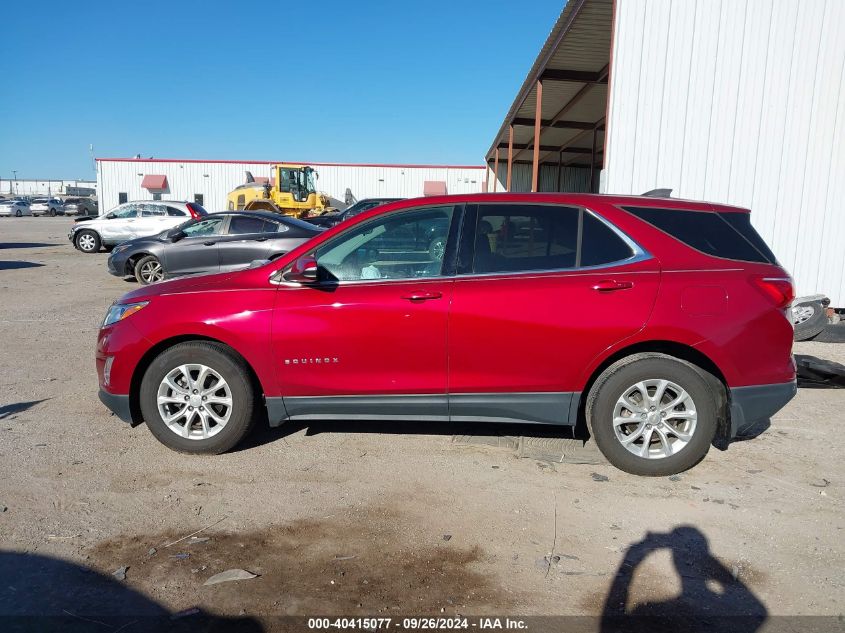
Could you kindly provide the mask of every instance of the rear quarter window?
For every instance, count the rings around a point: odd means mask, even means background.
[[[705,254],[721,258],[742,261],[765,263],[776,263],[775,257],[750,224],[750,219],[746,213],[720,213],[704,211],[692,211],[667,208],[627,207],[623,209],[688,246]]]

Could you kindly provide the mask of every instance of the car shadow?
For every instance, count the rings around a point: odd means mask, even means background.
[[[21,269],[39,267],[43,267],[44,264],[34,262],[18,261],[0,261],[0,270],[6,270]]]
[[[23,402],[0,406],[0,420],[1,420],[26,410],[49,399],[50,398],[38,400]]]
[[[768,612],[764,604],[743,581],[742,577],[756,573],[743,563],[733,564],[730,569],[712,554],[706,536],[695,527],[683,525],[665,533],[649,533],[640,541],[629,546],[610,585],[603,609],[599,629],[601,633],[631,633],[664,631],[707,632],[727,631],[745,633],[752,633],[759,630],[766,620]],[[653,577],[646,580],[649,571],[644,569],[637,577],[637,570],[654,553],[665,550],[670,553],[675,571],[680,581],[680,594],[667,599],[650,598],[649,592],[654,591],[662,598],[666,595],[666,587],[660,587]]]
[[[285,422],[278,427],[270,427],[265,419],[256,421],[254,432],[231,452],[251,449],[280,440],[305,430],[305,436],[314,436],[327,433],[348,434],[468,436],[481,437],[514,437],[537,438],[570,439],[586,442],[590,436],[580,427],[528,424],[431,422],[425,421],[345,420],[317,421],[313,420]]]
[[[108,631],[126,630],[131,631],[233,631],[259,632],[265,630],[260,622],[250,617],[229,618],[216,616],[198,609],[176,614],[118,580],[77,564],[51,557],[27,553],[0,551],[0,615],[5,631],[54,631],[64,633],[95,630]]]
[[[48,243],[24,242],[0,242],[0,250],[7,249],[35,248],[50,247],[56,247],[60,245],[56,244]]]

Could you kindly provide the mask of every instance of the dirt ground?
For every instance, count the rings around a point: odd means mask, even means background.
[[[443,425],[328,424],[260,431],[237,451],[217,457],[190,457],[166,450],[143,426],[132,429],[112,416],[98,400],[93,354],[98,325],[112,301],[136,285],[108,275],[105,254],[85,255],[72,249],[66,237],[72,218],[0,219],[0,510],[0,615],[62,615],[77,618],[159,609],[171,613],[197,607],[208,613],[228,616],[438,614],[596,615],[635,610],[658,614],[669,607],[710,614],[839,615],[845,611],[845,433],[845,390],[803,389],[758,437],[733,444],[725,453],[713,449],[700,465],[678,477],[649,479],[626,475],[605,464],[564,464],[517,457],[511,448],[453,442],[454,429]],[[795,351],[845,363],[845,344],[796,344]],[[233,567],[248,570],[259,577],[206,587],[208,577]],[[80,586],[118,587],[111,601]],[[470,432],[494,436],[502,430],[486,425]],[[126,566],[125,580],[111,575]]]

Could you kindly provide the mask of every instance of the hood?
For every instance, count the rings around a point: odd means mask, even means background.
[[[123,303],[128,303],[146,300],[156,296],[213,290],[224,290],[239,287],[232,283],[239,275],[239,272],[228,272],[224,273],[214,273],[181,277],[142,287],[123,295],[118,302]]]

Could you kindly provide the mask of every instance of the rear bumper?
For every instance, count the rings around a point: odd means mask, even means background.
[[[123,421],[133,425],[133,422],[130,405],[130,400],[128,395],[122,395],[112,394],[100,388],[98,395],[101,402],[115,414],[119,418]]]
[[[783,408],[797,394],[797,382],[793,380],[784,383],[739,387],[730,389],[730,426],[729,431],[731,440],[756,423],[766,420]]]

